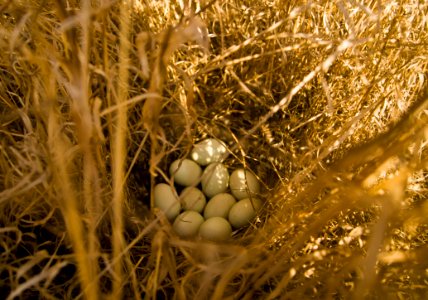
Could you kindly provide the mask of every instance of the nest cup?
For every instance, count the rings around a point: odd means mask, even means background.
[[[195,144],[190,153],[190,158],[185,158],[174,160],[169,167],[169,172],[171,185],[163,183],[156,184],[153,189],[154,206],[160,210],[173,224],[174,231],[182,238],[200,238],[217,242],[225,242],[231,238],[232,226],[237,229],[250,225],[261,211],[263,205],[259,179],[248,169],[240,168],[233,170],[227,167],[228,157],[232,152],[223,141],[212,138],[207,138]],[[215,220],[207,221],[215,216]],[[178,197],[177,190],[181,190]],[[185,210],[180,214],[180,210]],[[201,167],[205,167],[202,171]]]

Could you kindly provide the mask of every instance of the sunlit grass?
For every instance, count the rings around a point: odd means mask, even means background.
[[[0,5],[0,291],[6,298],[87,299],[138,299],[149,298],[208,299],[324,299],[372,298],[426,299],[428,292],[428,220],[427,183],[428,97],[427,78],[428,5],[415,0],[381,2],[327,1],[207,1],[183,3],[179,1],[43,1],[9,0]],[[193,144],[206,137],[216,137],[227,143],[232,152],[225,162],[229,167],[246,166],[263,182],[264,211],[250,227],[234,233],[233,243],[213,244],[197,240],[181,240],[173,233],[169,222],[153,208],[150,191],[155,183],[168,180],[168,164],[179,157],[188,156]]]

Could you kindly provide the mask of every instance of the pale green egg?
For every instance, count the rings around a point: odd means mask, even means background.
[[[259,194],[260,192],[260,184],[255,175],[249,171],[239,168],[232,172],[230,179],[230,188],[233,195],[238,199],[242,199]]]
[[[204,239],[209,240],[215,242],[222,242],[227,240],[231,237],[232,229],[230,223],[225,219],[221,217],[213,217],[203,222],[199,229],[199,235]]]
[[[196,211],[200,213],[203,211],[206,204],[206,198],[202,191],[195,187],[188,187],[184,188],[180,195],[183,205],[183,209],[186,210],[191,210]]]
[[[173,229],[180,237],[187,238],[195,236],[198,232],[201,225],[204,221],[202,215],[197,212],[193,211],[186,211],[178,215],[173,224]]]
[[[153,191],[154,195],[154,201],[155,207],[157,207],[164,212],[166,216],[169,220],[173,220],[179,213],[181,209],[181,205],[177,194],[174,188],[169,185],[164,183],[160,183],[155,186]]]
[[[226,166],[220,163],[213,163],[208,165],[202,174],[202,178],[201,182],[202,186],[202,189],[206,196],[210,198],[218,194],[226,191],[228,187],[229,183],[229,174]]]
[[[236,202],[235,198],[230,194],[228,193],[221,193],[216,195],[208,201],[204,211],[204,217],[207,219],[213,217],[220,217],[227,218],[229,212],[231,208]]]
[[[252,220],[253,220],[257,213],[262,207],[262,203],[260,199],[253,197],[251,199],[247,198],[240,200],[235,204],[231,208],[229,212],[228,219],[231,225],[235,228],[240,228],[249,225]]]
[[[200,166],[195,162],[189,159],[181,159],[173,161],[170,166],[169,171],[170,175],[174,178],[174,182],[183,186],[194,186],[198,184],[201,178],[202,170]]]
[[[195,145],[191,153],[191,158],[195,161],[202,166],[205,166],[211,163],[216,162],[221,162],[225,157],[226,152],[227,154],[227,149],[224,143],[219,140],[212,138],[208,138]]]

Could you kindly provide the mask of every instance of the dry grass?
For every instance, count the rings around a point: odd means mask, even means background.
[[[384,1],[189,1],[51,1],[5,0],[0,8],[0,292],[9,299],[148,299],[153,298],[196,299],[346,299],[351,298],[428,299],[428,171],[427,167],[428,115],[428,5],[416,0]],[[227,141],[233,151],[226,163],[232,167],[242,164],[252,169],[264,183],[265,208],[262,215],[248,228],[235,233],[233,242],[220,245],[177,238],[162,215],[150,208],[150,188],[163,179],[169,162],[188,153],[194,143],[208,135]]]

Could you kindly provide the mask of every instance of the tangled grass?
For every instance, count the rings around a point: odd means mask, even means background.
[[[427,191],[428,89],[426,81],[428,66],[428,5],[416,0],[386,1],[194,1],[75,1],[7,0],[0,5],[0,250],[0,292],[9,299],[170,299],[353,299],[426,299],[428,295],[428,212]],[[224,244],[178,239],[163,216],[150,205],[150,191],[155,183],[167,179],[166,166],[174,159],[187,155],[194,143],[210,135],[226,141],[231,149],[227,164],[231,167],[243,165],[253,170],[263,183],[264,212],[248,228],[234,232],[233,240]]]

